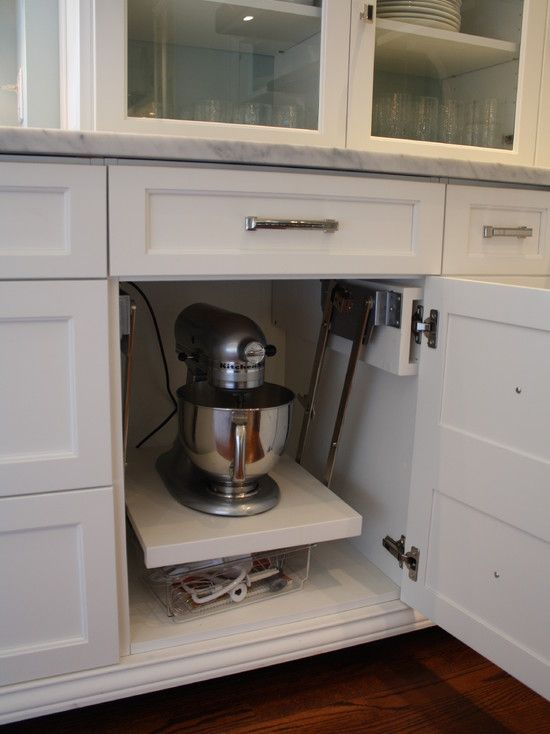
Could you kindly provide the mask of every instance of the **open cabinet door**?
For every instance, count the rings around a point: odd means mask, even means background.
[[[406,567],[403,575],[402,600],[544,696],[550,699],[550,289],[429,277],[424,294],[424,313],[438,309],[438,344],[434,350],[424,338],[421,352],[413,466],[405,550],[418,547],[417,580],[412,580]]]

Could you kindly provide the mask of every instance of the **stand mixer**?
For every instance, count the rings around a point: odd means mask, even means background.
[[[182,504],[206,513],[231,516],[256,515],[277,505],[280,494],[277,484],[268,474],[284,450],[290,424],[293,393],[282,386],[264,382],[265,357],[275,355],[275,347],[266,344],[265,336],[257,324],[246,316],[198,302],[186,308],[178,316],[175,326],[176,352],[187,367],[187,383],[177,390],[179,429],[173,448],[158,458],[156,466],[169,491]]]

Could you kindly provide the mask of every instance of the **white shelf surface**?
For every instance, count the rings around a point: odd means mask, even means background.
[[[515,43],[451,31],[430,28],[425,26],[402,23],[394,20],[378,19],[376,25],[376,46],[375,65],[377,70],[409,75],[446,78],[478,70],[517,59],[519,55],[519,46]]]
[[[139,653],[257,630],[293,622],[398,600],[401,590],[347,541],[341,540],[321,544],[313,548],[309,578],[301,591],[279,596],[243,607],[236,605],[234,609],[182,622],[175,622],[168,618],[161,604],[144,584],[141,578],[142,568],[135,561],[130,564],[129,581],[130,589],[131,637],[131,653]]]
[[[128,516],[143,549],[145,565],[149,568],[313,543],[350,537],[361,534],[362,517],[289,457],[283,456],[270,474],[279,486],[282,495],[279,504],[267,512],[252,517],[223,517],[202,513],[183,506],[169,493],[154,466],[155,460],[162,451],[155,449],[141,449],[130,455],[126,473],[126,504]]]

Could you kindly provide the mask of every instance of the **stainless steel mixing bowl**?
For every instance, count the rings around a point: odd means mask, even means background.
[[[228,497],[240,497],[255,490],[259,479],[273,468],[284,449],[289,430],[294,393],[281,386],[265,382],[261,387],[245,391],[235,391],[213,388],[205,381],[178,388],[179,439],[192,463],[206,474],[212,490]]]

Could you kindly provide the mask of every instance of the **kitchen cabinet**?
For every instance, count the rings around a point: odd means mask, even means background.
[[[1,603],[3,624],[0,632],[1,682],[5,686],[116,663],[119,657],[115,539],[111,429],[108,292],[106,276],[106,168],[87,164],[26,163],[0,162],[0,257],[3,279],[0,283],[0,508]]]
[[[143,560],[130,573],[132,655],[161,653],[169,646],[190,645],[219,649],[235,635],[256,630],[260,638],[280,641],[281,623],[299,625],[309,618],[313,626],[328,624],[330,615],[337,615],[344,627],[339,645],[347,635],[344,619],[362,610],[364,623],[373,624],[372,614],[387,607],[390,620],[400,599],[448,630],[548,697],[548,649],[544,622],[550,603],[546,587],[538,582],[550,555],[548,522],[546,425],[549,398],[544,379],[544,354],[550,343],[545,317],[549,293],[547,279],[526,279],[522,285],[428,277],[424,289],[424,308],[438,310],[438,345],[433,350],[424,339],[418,366],[418,378],[397,376],[359,364],[350,410],[345,422],[332,490],[363,517],[362,535],[313,550],[313,574],[301,604],[293,595],[208,618],[177,624],[159,619],[159,610],[140,587]],[[317,282],[276,280],[264,300],[270,301],[286,356],[282,382],[298,393],[307,385],[307,367],[315,347],[315,328],[320,319],[320,287]],[[321,475],[347,359],[338,346],[331,348],[304,466],[316,476]],[[210,302],[227,303],[233,296],[231,283],[150,283],[147,293],[170,324],[172,313],[202,292]],[[132,497],[139,491],[141,507],[148,487],[153,508],[139,524],[151,535],[161,514],[171,533],[170,518],[160,506],[152,461],[163,448],[150,448],[128,467],[127,488]],[[398,540],[402,532],[406,537],[404,551],[417,550],[414,581],[381,544],[386,534]],[[265,318],[256,294],[262,283],[253,281],[234,285],[255,320]],[[189,547],[205,541],[218,518],[196,518],[203,530],[196,541],[186,533],[186,548],[181,546],[179,560],[194,558]],[[141,402],[159,395],[149,366],[146,381],[135,375]],[[175,563],[173,537],[163,533],[165,560]],[[218,525],[228,547],[237,553],[243,549],[232,544],[226,517]],[[159,549],[140,537],[149,567]],[[526,625],[523,592],[527,586],[531,602]],[[169,357],[171,370],[177,370],[175,357]],[[176,431],[175,425],[158,444]],[[182,516],[196,514],[183,508]],[[523,487],[518,505],[518,486]]]
[[[266,378],[305,393],[321,316],[321,285],[318,278],[344,274],[322,250],[324,240],[338,233],[294,232],[277,263],[275,239],[264,245],[269,256],[248,269],[243,253],[241,200],[291,204],[303,189],[323,211],[307,211],[307,217],[332,216],[323,208],[332,201],[346,213],[356,205],[368,211],[361,239],[367,251],[345,275],[371,282],[375,262],[378,287],[410,289],[426,320],[432,310],[438,311],[437,348],[425,338],[408,353],[416,368],[393,372],[369,366],[367,345],[358,365],[327,504],[340,509],[326,520],[327,507],[308,510],[297,489],[294,499],[300,507],[279,521],[275,510],[261,517],[216,518],[178,507],[187,524],[184,541],[173,542],[179,526],[166,506],[153,463],[175,437],[176,426],[169,422],[145,448],[129,451],[125,482],[128,511],[138,539],[129,530],[127,552],[120,543],[126,533],[123,520],[115,513],[116,552],[111,550],[111,570],[118,566],[119,597],[129,594],[129,611],[121,615],[122,658],[89,663],[78,673],[10,685],[3,690],[2,722],[260,667],[408,631],[436,622],[547,697],[550,649],[544,631],[550,605],[547,588],[541,581],[550,560],[547,427],[550,397],[543,372],[550,339],[546,316],[550,302],[549,277],[458,278],[424,277],[429,258],[405,270],[399,254],[399,286],[380,278],[392,255],[375,254],[383,231],[376,214],[389,204],[393,219],[404,209],[415,210],[408,236],[396,242],[416,254],[427,241],[440,258],[443,232],[443,183],[319,174],[317,189],[306,173],[254,171],[246,187],[239,170],[131,165],[110,167],[111,293],[122,287],[137,302],[135,357],[128,445],[134,445],[170,412],[153,325],[140,297],[129,281],[138,281],[156,311],[173,385],[182,384],[185,376],[173,346],[173,326],[178,313],[189,303],[204,301],[244,313],[256,320],[278,349]],[[266,549],[284,541],[313,543],[310,578],[302,591],[178,624],[170,620],[142,582],[146,566],[260,548],[264,531]],[[348,340],[332,335],[317,410],[301,468],[284,459],[278,470],[293,485],[318,493],[347,360]],[[96,318],[110,334],[111,408],[116,416],[121,399],[118,313],[95,310]],[[15,500],[79,496],[79,491],[15,497],[8,527],[34,527]],[[310,235],[311,270],[291,272],[292,243]],[[542,232],[545,201],[527,189],[516,202],[521,211],[535,212]],[[124,464],[118,430],[108,457],[115,467]],[[295,451],[301,410],[297,403],[288,452]],[[402,567],[387,548],[404,535]],[[246,216],[303,216],[294,211],[246,212]],[[492,211],[502,200],[490,196],[480,200]],[[391,326],[379,326],[374,336],[377,345]],[[240,225],[233,230],[228,223],[235,207]],[[226,232],[230,255],[217,242]],[[410,242],[415,225],[424,233]],[[128,582],[119,570],[128,562]],[[367,221],[374,219],[375,240]],[[250,236],[281,233],[247,232]]]
[[[95,5],[95,112],[94,129],[183,135],[193,137],[335,146],[345,146],[347,63],[347,42],[349,31],[349,1],[325,0],[320,4],[304,0],[250,0],[244,5],[224,0],[188,0],[184,3],[167,0],[157,3],[140,0],[96,0]]]
[[[378,6],[357,0],[335,1],[250,0],[244,7],[225,0],[188,0],[184,5],[168,0],[156,4],[142,0],[95,1],[95,119],[90,122],[93,129],[182,135],[195,137],[349,147],[355,149],[532,165],[534,161],[547,3],[522,0],[464,0],[460,13],[450,0],[436,0],[442,7],[410,15],[380,0]]]
[[[112,481],[107,294],[107,280],[20,280],[0,282],[0,333],[2,348],[0,362],[0,537],[2,613],[0,644],[2,686],[110,664],[118,661],[117,583],[115,569],[115,520]],[[43,255],[39,250],[37,266],[29,256],[29,272],[39,272]],[[23,199],[29,193],[28,169],[25,187],[18,191]],[[60,211],[53,205],[51,211],[53,219]],[[35,190],[41,198],[43,191],[37,186]],[[51,172],[46,164],[45,177]],[[43,180],[38,170],[36,180]]]
[[[520,0],[463,0],[458,30],[452,28],[452,3],[439,2],[436,10],[418,9],[412,13],[379,0],[376,23],[365,22],[362,1],[353,0],[352,8],[348,125],[347,145],[351,148],[483,161],[532,164],[534,157],[547,4]]]

